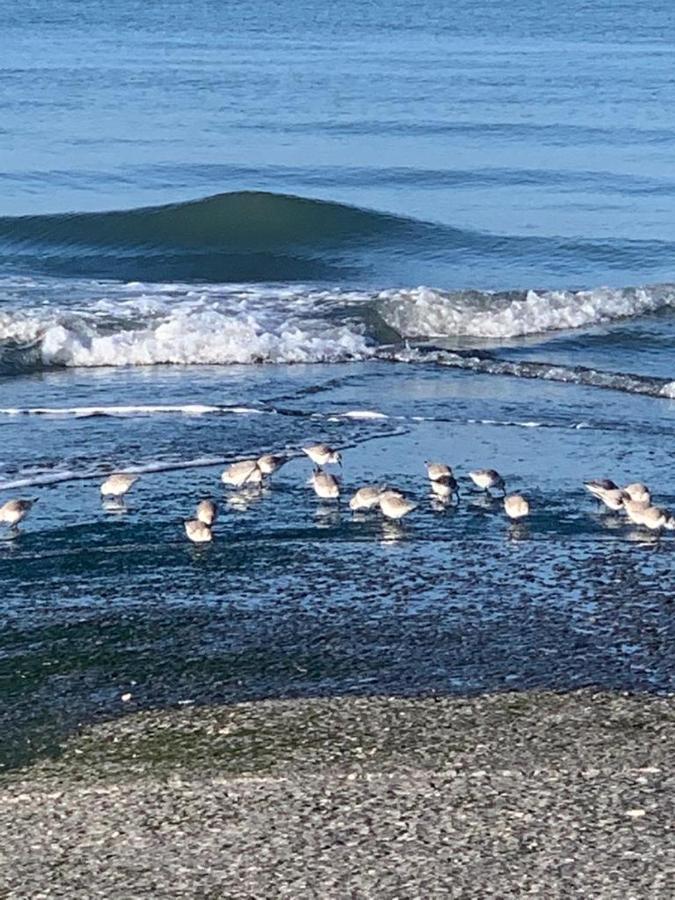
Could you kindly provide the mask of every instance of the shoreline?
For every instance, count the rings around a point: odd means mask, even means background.
[[[298,897],[521,896],[666,897],[673,871],[668,849],[675,812],[672,749],[675,745],[675,698],[579,690],[571,693],[530,692],[413,699],[389,697],[257,701],[228,706],[192,707],[138,713],[87,728],[66,742],[62,756],[3,776],[0,827],[6,862],[0,865],[2,896],[130,897],[142,895],[151,882],[154,897]]]

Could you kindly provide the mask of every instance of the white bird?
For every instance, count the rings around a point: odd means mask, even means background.
[[[645,525],[645,512],[650,506],[649,502],[637,500],[628,499],[624,500],[623,507],[628,517],[634,524],[641,525]]]
[[[504,498],[504,508],[508,517],[515,520],[523,518],[528,516],[530,512],[530,506],[528,501],[524,496],[517,494],[512,494]]]
[[[342,461],[341,454],[326,444],[317,444],[301,448],[303,451],[317,466],[323,466],[331,464],[336,464],[341,465]]]
[[[221,474],[221,481],[225,484],[240,487],[246,484],[260,484],[263,479],[263,474],[262,470],[255,459],[237,461],[231,465]]]
[[[194,543],[204,543],[211,542],[213,538],[211,527],[198,519],[184,520],[184,527],[188,539]]]
[[[669,527],[670,516],[664,509],[652,506],[648,506],[642,513],[642,524],[650,530],[658,530]]]
[[[349,507],[353,510],[371,509],[379,504],[380,497],[386,487],[380,485],[373,485],[371,486],[365,486],[358,489],[349,501]]]
[[[624,491],[617,488],[601,493],[596,494],[596,495],[606,507],[613,511],[618,511],[622,509],[625,500],[631,499],[629,495]]]
[[[0,508],[0,522],[8,524],[13,529],[27,516],[35,502],[38,502],[36,497],[31,499],[11,499],[5,502]]]
[[[107,478],[102,484],[100,488],[101,495],[105,497],[112,497],[116,499],[122,498],[131,488],[137,481],[139,476],[131,473],[114,473]]]
[[[213,526],[217,518],[218,512],[216,503],[210,499],[205,499],[200,501],[196,509],[196,519],[210,528]]]
[[[317,496],[323,499],[338,499],[340,494],[340,488],[338,479],[330,473],[325,473],[319,469],[315,469],[312,474],[310,482]]]
[[[430,485],[432,492],[440,501],[448,501],[454,494],[459,499],[459,491],[458,484],[453,475],[431,480]]]
[[[601,500],[609,491],[615,491],[619,489],[615,482],[609,479],[594,479],[584,483],[585,487],[592,495]]]
[[[453,472],[451,467],[445,464],[425,461],[425,465],[427,469],[428,478],[432,481],[441,481],[447,478],[453,478]]]
[[[645,501],[649,504],[651,503],[651,494],[647,486],[642,483],[632,483],[623,488],[624,493],[628,495],[631,500],[642,502]]]
[[[489,491],[495,488],[505,492],[505,484],[503,479],[498,472],[492,469],[480,469],[469,472],[469,476],[477,487],[485,491]]]
[[[287,456],[272,454],[266,454],[258,458],[257,463],[264,477],[272,474],[289,461]]]
[[[400,492],[395,490],[387,490],[380,495],[379,504],[383,515],[388,518],[397,520],[402,518],[416,508],[417,504],[410,501]]]

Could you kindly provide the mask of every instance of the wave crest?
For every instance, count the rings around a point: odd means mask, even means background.
[[[447,292],[424,288],[382,292],[377,307],[384,321],[402,336],[410,339],[448,337],[511,338],[557,330],[573,329],[606,323],[617,319],[648,314],[667,308],[675,308],[675,287],[671,285],[652,287],[615,289],[601,288],[584,291],[561,291],[485,292],[471,291]]]
[[[7,286],[7,302],[0,309],[0,373],[8,374],[47,367],[91,366],[193,365],[336,362],[370,358],[389,345],[399,349],[402,343],[424,344],[433,339],[460,340],[462,346],[483,346],[526,335],[600,325],[625,318],[675,308],[675,285],[573,292],[530,291],[517,293],[444,292],[423,288],[372,293],[361,291],[323,291],[298,288],[83,282],[69,281],[66,297],[63,282],[46,280]]]

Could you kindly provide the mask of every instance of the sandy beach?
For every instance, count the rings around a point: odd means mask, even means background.
[[[0,808],[1,884],[6,898],[251,897],[393,898],[426,897],[524,897],[665,898],[671,895],[675,863],[673,852],[675,711],[673,699],[582,691],[569,694],[521,693],[487,695],[474,698],[358,698],[264,702],[140,713],[86,729],[64,745],[62,756],[4,777]]]

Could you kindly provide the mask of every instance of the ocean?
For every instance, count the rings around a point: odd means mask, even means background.
[[[675,79],[674,10],[656,2],[432,2],[256,3],[7,0],[0,39],[0,500],[16,496],[39,499],[20,534],[0,540],[0,695],[3,767],[55,752],[62,737],[84,723],[141,708],[257,698],[370,694],[425,695],[541,688],[668,692],[675,688],[673,534],[653,535],[601,510],[582,487],[589,477],[648,482],[659,504],[675,509],[672,451],[675,428]],[[312,470],[300,447],[317,440],[343,448],[344,498],[365,482],[398,486],[419,505],[397,525],[317,501],[306,482]],[[291,459],[262,492],[225,490],[219,478],[227,462],[279,450]],[[518,526],[506,521],[500,502],[474,493],[467,472],[493,466],[532,503],[532,516]],[[218,500],[222,511],[213,545],[197,549],[186,542],[182,522],[204,495]],[[446,508],[430,499],[424,459],[450,462],[460,480],[460,504]],[[107,473],[122,469],[142,475],[123,510],[103,507],[97,488]]]

